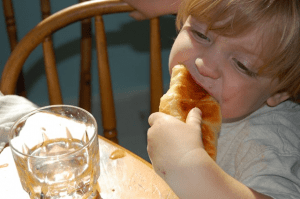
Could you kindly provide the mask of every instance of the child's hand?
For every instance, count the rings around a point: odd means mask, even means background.
[[[180,4],[181,0],[122,0],[136,9],[136,11],[134,11],[129,15],[133,18],[137,20],[141,20],[148,19],[163,15],[170,14],[175,14],[177,13],[179,4]]]
[[[200,149],[203,150],[203,144],[201,136],[201,111],[197,108],[193,108],[189,113],[187,117],[186,123],[183,122],[173,117],[163,113],[155,113],[149,116],[149,121],[150,127],[148,131],[148,145],[147,150],[155,171],[162,177],[166,179],[169,171],[173,171],[182,166],[192,163],[193,159],[193,154]]]
[[[212,159],[204,149],[201,136],[201,112],[198,108],[194,108],[189,113],[187,117],[186,123],[182,122],[174,117],[161,113],[155,113],[149,116],[149,121],[150,127],[148,131],[148,153],[154,169],[157,174],[161,176],[172,189],[179,198],[186,198],[190,199],[197,198],[262,198],[270,198],[251,189],[241,183],[223,171]]]

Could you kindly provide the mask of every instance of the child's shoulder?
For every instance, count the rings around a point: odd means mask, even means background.
[[[300,104],[290,101],[286,101],[282,103],[275,107],[271,107],[266,105],[256,111],[249,116],[242,120],[234,123],[224,124],[222,124],[222,128],[225,130],[231,130],[235,128],[246,128],[244,127],[250,128],[255,126],[266,127],[272,125],[280,126],[280,125],[292,127],[290,126],[296,126],[300,131]]]
[[[260,109],[252,114],[248,117],[243,120],[233,124],[228,124],[222,125],[220,140],[222,142],[224,139],[229,140],[236,140],[237,144],[250,143],[261,146],[265,147],[265,149],[280,151],[280,152],[285,153],[286,151],[281,150],[287,150],[292,153],[298,153],[300,145],[300,105],[290,101],[286,101],[275,107],[271,107],[265,106]]]
[[[287,100],[274,107],[271,107],[266,105],[259,109],[257,111],[250,115],[251,116],[247,119],[251,119],[255,117],[269,115],[279,114],[279,115],[283,114],[285,115],[296,114],[300,114],[300,104],[294,102],[289,100]]]
[[[299,198],[300,173],[299,160],[300,156],[299,152],[300,144],[300,105],[287,101],[276,107],[269,107],[265,106],[248,117],[241,121],[230,124],[222,124],[219,140],[217,162],[222,169],[230,175],[237,179],[247,186],[257,191],[276,198],[287,198],[291,197]]]
[[[287,128],[292,131],[298,134],[299,134],[300,130],[300,105],[291,101],[286,101],[282,103],[275,107],[264,106],[259,110],[252,114],[246,121],[248,120],[249,124],[254,127],[258,126],[263,127],[266,129],[270,128],[272,129],[277,128],[275,129],[282,128]]]

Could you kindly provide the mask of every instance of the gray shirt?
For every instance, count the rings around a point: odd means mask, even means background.
[[[300,198],[300,105],[289,101],[286,101],[275,107],[271,107],[265,106],[252,114],[243,120],[233,123],[222,124],[220,135],[218,142],[218,149],[217,162],[220,167],[227,173],[247,186],[261,193],[277,199]]]

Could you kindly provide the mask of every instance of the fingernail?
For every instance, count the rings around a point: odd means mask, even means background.
[[[196,111],[198,115],[199,113],[202,117],[202,113],[201,110],[197,107],[195,107],[194,110],[195,111]]]
[[[198,107],[194,107],[194,111],[200,112],[200,109]]]

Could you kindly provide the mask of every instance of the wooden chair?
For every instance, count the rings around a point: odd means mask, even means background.
[[[92,46],[91,29],[91,19],[84,19],[81,23],[82,35],[81,50],[82,54],[81,59],[81,72],[82,70],[80,85],[80,96],[84,97],[80,97],[79,106],[87,110],[91,111],[91,100],[90,102],[91,95],[91,91],[90,87],[91,79],[89,74],[91,67],[91,50]],[[12,0],[2,0],[4,14],[5,18],[7,33],[9,40],[11,51],[13,51],[16,46],[18,42],[16,22]],[[43,42],[45,61],[45,67],[48,74],[52,72],[56,72],[55,62],[54,64],[49,63],[49,60],[54,60],[54,52],[51,35],[49,35]],[[22,69],[18,78],[16,90],[16,94],[26,97],[25,82],[24,77]],[[51,14],[50,0],[40,0],[41,13],[42,19],[48,18]],[[54,104],[62,103],[61,98],[54,98],[57,96],[51,96],[50,101]],[[84,2],[90,0],[79,0],[79,2]]]
[[[82,26],[89,26],[91,17],[95,17],[95,31],[98,66],[100,95],[101,99],[102,123],[105,137],[117,143],[118,143],[117,136],[115,111],[108,59],[105,31],[102,16],[106,14],[129,12],[134,10],[127,4],[118,0],[101,0],[97,1],[88,1],[71,6],[49,16],[42,21],[25,36],[16,46],[14,50],[11,54],[4,68],[2,75],[0,89],[5,94],[14,94],[16,87],[18,77],[27,58],[30,54],[39,44],[43,42],[43,47],[48,88],[50,104],[62,104],[62,97],[59,84],[54,55],[52,41],[48,39],[51,34],[60,29],[68,25],[78,21],[82,21]],[[158,112],[159,100],[163,93],[162,80],[161,57],[159,18],[150,19],[150,92],[151,112]],[[85,92],[90,92],[90,55],[89,50],[82,50],[82,63],[87,63],[81,70],[81,76],[80,106],[89,109],[91,98],[89,94],[85,94]],[[89,32],[83,33],[81,44],[81,48],[90,49],[91,41]],[[89,28],[82,28],[86,30]]]

